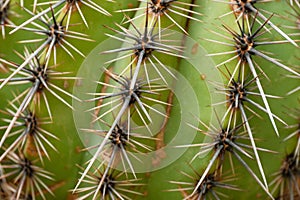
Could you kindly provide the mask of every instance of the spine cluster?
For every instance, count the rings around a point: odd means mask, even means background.
[[[23,1],[0,0],[0,26],[3,39],[0,43],[0,49],[9,36],[19,33],[30,35],[30,39],[24,37],[20,42],[24,47],[23,52],[14,51],[19,61],[14,61],[7,55],[0,54],[0,92],[3,96],[1,105],[8,105],[1,108],[0,143],[0,199],[43,199],[54,198],[56,191],[65,181],[60,182],[50,168],[58,155],[73,153],[68,149],[65,153],[55,146],[59,143],[69,144],[66,138],[78,138],[77,133],[64,133],[67,137],[60,137],[65,128],[58,127],[58,121],[64,118],[55,114],[56,103],[64,106],[66,112],[76,110],[74,103],[81,105],[89,104],[93,106],[83,111],[92,117],[88,124],[79,128],[85,138],[78,152],[83,160],[71,167],[79,170],[78,178],[72,177],[72,188],[67,188],[65,192],[75,199],[133,199],[147,197],[148,188],[154,187],[150,177],[153,169],[163,163],[165,159],[171,156],[169,151],[163,150],[168,137],[177,136],[171,133],[177,124],[170,124],[170,119],[178,117],[178,101],[173,88],[186,88],[181,83],[179,73],[188,68],[184,63],[190,59],[188,41],[195,23],[211,34],[211,38],[196,34],[191,36],[201,40],[197,45],[211,45],[220,50],[211,52],[208,46],[207,58],[220,62],[214,65],[224,81],[218,83],[205,79],[205,75],[201,76],[206,83],[215,86],[215,92],[224,96],[225,100],[211,105],[215,123],[205,123],[206,116],[192,116],[184,121],[185,128],[193,130],[206,138],[202,142],[196,141],[188,144],[180,143],[172,147],[176,153],[178,149],[185,148],[190,152],[197,152],[192,156],[189,152],[185,157],[186,162],[179,161],[183,169],[173,170],[173,179],[160,177],[170,188],[159,191],[165,197],[174,192],[182,199],[222,199],[227,196],[233,199],[231,194],[242,193],[244,189],[237,184],[239,179],[237,166],[242,166],[257,184],[265,197],[272,199],[296,199],[300,197],[299,175],[300,171],[300,127],[298,110],[285,114],[298,122],[294,125],[289,125],[282,113],[273,112],[273,101],[279,102],[283,97],[266,93],[265,80],[275,81],[283,76],[298,80],[300,76],[299,69],[287,61],[278,59],[270,47],[281,45],[291,46],[299,53],[300,5],[298,0],[286,2],[289,17],[282,17],[268,11],[264,10],[265,0],[218,0],[207,4],[228,6],[229,11],[217,17],[223,23],[214,30],[206,29],[205,15],[200,12],[205,10],[201,1],[159,0],[140,0],[138,7],[123,8],[112,13],[103,8],[103,4],[114,6],[120,2],[99,2],[91,0],[60,0],[51,2],[32,0],[31,5]],[[89,80],[89,77],[76,77],[67,69],[71,69],[62,58],[67,55],[76,62],[86,57],[83,43],[101,42],[93,40],[87,35],[85,30],[93,29],[92,20],[112,17],[118,14],[123,16],[122,23],[115,23],[115,27],[104,25],[108,33],[99,33],[107,36],[109,45],[97,52],[100,58],[108,58],[104,63],[92,63],[101,70],[92,72],[100,75],[96,80]],[[283,139],[289,153],[284,157],[280,169],[271,178],[266,170],[267,166],[261,154],[276,155],[278,150],[257,146],[260,137],[264,139],[265,132],[274,132],[274,140],[280,140],[282,126],[294,131]],[[68,85],[71,81],[77,87],[84,87],[79,83],[88,81],[96,84],[96,91],[85,91],[84,100],[68,90]],[[257,118],[270,123],[271,129],[257,130],[255,124]],[[20,9],[27,18],[18,25],[11,20],[20,16],[14,10]],[[277,17],[289,21],[292,25],[278,25],[272,20]],[[286,91],[286,96],[293,96],[299,92],[299,85]],[[156,153],[150,164],[143,162],[154,150]],[[97,19],[89,19],[85,13],[90,11],[97,13]],[[277,77],[272,80],[267,72],[278,71]],[[225,113],[215,112],[219,107],[225,108]],[[88,71],[96,67],[91,66],[83,70]],[[73,22],[73,17],[82,20]],[[212,66],[202,66],[203,62],[197,68]],[[50,130],[56,126],[56,132]],[[288,144],[292,140],[297,144]],[[197,90],[197,94],[205,93]],[[190,99],[187,95],[185,103]],[[75,31],[79,28],[84,32]]]

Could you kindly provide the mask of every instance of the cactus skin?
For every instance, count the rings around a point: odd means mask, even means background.
[[[230,163],[230,148],[220,154],[207,173],[203,174],[215,151],[201,158],[196,158],[190,162],[200,149],[190,147],[178,160],[164,168],[148,173],[128,173],[128,178],[124,173],[112,172],[105,167],[94,174],[89,170],[91,177],[85,176],[83,180],[92,180],[95,192],[89,198],[100,199],[101,194],[105,193],[104,200],[119,196],[111,190],[105,190],[103,186],[99,186],[99,180],[113,188],[124,189],[130,188],[130,192],[119,190],[122,198],[137,199],[193,199],[200,197],[224,198],[220,193],[226,195],[231,199],[270,199],[270,195],[277,199],[299,199],[299,148],[299,89],[299,47],[294,46],[299,43],[299,17],[300,9],[298,1],[275,1],[269,2],[257,1],[253,6],[268,19],[270,13],[263,12],[263,10],[276,13],[269,20],[293,40],[294,45],[286,41],[281,44],[272,44],[254,47],[259,51],[272,53],[267,55],[276,59],[286,66],[291,67],[288,71],[276,66],[276,62],[251,55],[251,59],[258,63],[268,80],[256,66],[258,77],[265,93],[277,98],[267,98],[270,109],[273,114],[284,120],[285,124],[281,123],[270,113],[260,95],[245,96],[267,109],[263,110],[245,102],[253,111],[245,110],[247,119],[241,117],[241,107],[234,112],[237,116],[236,126],[241,125],[242,130],[249,125],[254,136],[258,152],[271,194],[267,194],[261,171],[257,168],[258,161],[253,152],[253,144],[248,139],[249,150],[240,157],[247,163],[246,167],[233,156],[233,169]],[[63,101],[45,90],[50,107],[52,119],[50,119],[47,103],[40,97],[40,107],[32,101],[28,107],[39,118],[53,121],[49,124],[37,123],[41,130],[46,130],[59,140],[53,139],[50,134],[46,137],[53,147],[43,143],[49,154],[48,160],[43,149],[39,151],[32,138],[25,141],[24,145],[15,150],[39,167],[51,173],[51,177],[42,179],[47,186],[42,188],[42,192],[34,188],[35,193],[29,194],[39,199],[70,199],[83,198],[90,189],[84,184],[76,188],[79,179],[87,166],[86,161],[93,157],[83,150],[86,148],[78,136],[73,119],[72,110],[65,104],[71,104],[72,99],[76,101],[76,96],[62,95]],[[235,15],[230,12],[232,8],[228,3],[206,0],[181,1],[189,4],[173,4],[192,10],[198,14],[184,12],[183,16],[170,11],[166,13],[172,17],[173,21],[162,14],[160,18],[162,27],[177,23],[172,29],[183,33],[183,29],[198,43],[193,49],[204,47],[208,55],[222,52],[235,51],[234,47],[211,41],[217,41],[235,44],[232,36],[222,28],[222,24],[239,33]],[[94,1],[109,12],[112,16],[105,12],[98,12],[78,0],[78,1],[67,1],[72,6],[72,13],[67,30],[79,32],[87,35],[92,41],[64,38],[86,55],[99,44],[108,38],[104,33],[114,34],[114,30],[121,30],[114,23],[120,24],[126,29],[133,30],[132,24],[122,22],[140,15],[144,9],[135,12],[134,8],[145,8],[145,3],[129,0],[112,2]],[[154,48],[153,52],[147,52],[147,56],[152,53],[185,76],[196,91],[200,113],[200,123],[192,126],[186,125],[186,129],[200,129],[207,132],[210,116],[223,118],[224,112],[219,112],[219,108],[227,109],[230,103],[224,103],[214,107],[216,114],[207,104],[209,92],[206,86],[210,84],[227,88],[228,78],[233,73],[239,58],[220,66],[217,65],[237,54],[227,54],[209,57],[221,70],[220,74],[224,77],[224,82],[216,83],[205,78],[206,74],[202,74],[190,67],[182,57],[165,56],[166,52],[157,53]],[[12,34],[7,33],[13,29],[10,22],[3,20],[6,15],[6,9],[0,17],[1,23],[5,23],[5,38],[0,38],[0,73],[1,82],[12,73],[9,69],[11,63],[21,64],[23,60],[16,52],[23,56],[24,44],[16,43],[17,41],[41,38],[31,31],[19,30]],[[74,87],[80,87],[81,77],[73,78],[84,59],[78,52],[71,50],[74,59],[61,47],[57,46],[55,71],[71,73],[63,75],[70,78],[53,80],[49,74],[49,82],[71,94]],[[165,105],[165,109],[170,109],[165,126],[156,137],[164,140],[160,141],[139,138],[136,140],[154,149],[167,144],[174,136],[174,124],[178,124],[180,112],[177,98],[173,96],[172,106]],[[0,118],[9,121],[1,121],[0,137],[3,138],[8,123],[13,117],[7,110],[14,110],[8,102],[28,88],[28,84],[6,85],[0,89]],[[31,17],[25,9],[20,8],[20,4],[29,10],[49,9],[48,15],[52,13],[48,5],[40,5],[33,1],[24,1],[10,0],[8,17],[15,25],[19,25]],[[14,179],[9,176],[0,179],[0,197],[4,199],[12,196],[17,187],[8,183]],[[259,41],[282,41],[287,39],[273,29],[259,37]],[[6,163],[10,161],[7,156],[0,161],[0,175],[9,173]],[[245,71],[254,86],[258,83],[248,66],[249,60],[245,59]],[[225,129],[235,129],[233,121],[226,117],[219,126]],[[146,14],[132,21],[142,33]],[[16,136],[5,138],[1,151],[1,155],[14,141]],[[170,92],[162,92],[157,99],[166,103],[172,98]],[[203,135],[200,130],[192,144],[203,143]],[[34,52],[39,46],[35,44],[25,44],[29,52]],[[67,10],[67,6],[56,16],[58,21],[62,20]],[[160,154],[152,164],[161,162],[167,155]],[[40,51],[40,62],[46,62],[47,54]],[[259,181],[255,181],[249,173],[249,167]],[[109,182],[108,178],[121,180],[115,184]],[[21,200],[26,192],[25,188],[18,195]],[[119,60],[115,63],[128,65],[128,61]],[[55,62],[53,54],[49,60],[50,66]],[[80,7],[81,14],[74,6],[74,2]],[[254,87],[253,91],[260,94],[261,90]],[[131,99],[130,108],[137,102]],[[126,17],[120,12],[113,11],[125,10]],[[260,25],[256,22],[254,26],[255,31]],[[258,17],[262,24],[267,20]],[[229,12],[220,20],[216,18]],[[248,136],[249,130],[245,129],[244,135]],[[275,186],[284,182],[282,188]],[[205,184],[199,182],[202,176]],[[229,39],[225,39],[220,35],[226,35]],[[191,146],[191,144],[179,144],[183,146]],[[139,56],[142,50],[134,53]],[[253,160],[247,158],[248,152]],[[152,20],[150,12],[148,22]],[[132,116],[140,120],[139,115]],[[295,185],[287,188],[286,184]],[[278,128],[279,137],[275,135]],[[6,1],[0,0],[3,6]],[[192,189],[183,190],[187,187],[192,187]],[[203,191],[204,185],[208,192]],[[134,9],[128,12],[124,9]],[[232,80],[238,80],[236,75]],[[121,143],[127,146],[123,139]],[[194,187],[201,186],[202,190]],[[165,6],[173,3],[169,1]],[[108,46],[106,51],[112,50]],[[193,123],[186,120],[186,124]],[[117,136],[114,141],[119,142]],[[46,2],[38,0],[37,3]],[[47,191],[46,187],[54,193]],[[261,116],[257,117],[253,112]],[[271,124],[273,117],[275,122]],[[17,130],[13,126],[12,131]],[[128,185],[122,187],[123,183]],[[85,103],[85,99],[80,103]]]

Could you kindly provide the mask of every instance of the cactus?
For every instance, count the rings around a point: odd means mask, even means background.
[[[0,92],[1,96],[0,107],[0,199],[205,199],[300,199],[300,160],[299,67],[300,0],[281,1],[224,0],[142,0],[138,1],[130,0],[116,1],[70,0],[45,1],[0,0]]]

